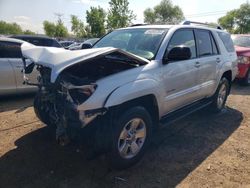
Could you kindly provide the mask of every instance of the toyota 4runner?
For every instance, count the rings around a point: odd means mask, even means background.
[[[98,147],[94,148],[104,148],[111,160],[112,165],[118,168],[126,168],[137,162],[143,156],[152,136],[152,131],[160,125],[165,125],[177,118],[182,117],[204,107],[209,106],[214,112],[220,112],[224,107],[231,88],[231,84],[237,73],[237,58],[230,34],[218,28],[211,28],[186,22],[180,25],[138,25],[115,30],[100,39],[92,48],[88,49],[73,51],[49,47],[37,47],[26,43],[22,45],[22,53],[25,59],[31,59],[34,63],[24,67],[24,79],[26,84],[38,85],[39,90],[34,101],[35,113],[41,121],[50,126],[56,126],[56,136],[59,143],[64,144],[70,139],[81,129],[91,130],[91,138]],[[27,76],[35,67],[40,73],[37,83],[30,83]]]

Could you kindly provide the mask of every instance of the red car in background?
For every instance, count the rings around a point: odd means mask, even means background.
[[[250,34],[242,34],[240,35],[232,35],[233,43],[234,41],[235,48],[238,58],[238,67],[239,71],[237,77],[236,77],[242,85],[250,85]]]

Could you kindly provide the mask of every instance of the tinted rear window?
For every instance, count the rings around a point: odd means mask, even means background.
[[[233,52],[235,51],[233,42],[231,38],[230,34],[222,32],[218,32],[218,34],[223,43],[225,47],[228,52]]]

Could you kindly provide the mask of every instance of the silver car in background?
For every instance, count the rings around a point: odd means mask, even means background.
[[[23,84],[23,75],[22,71],[23,67],[23,62],[21,50],[21,46],[25,41],[10,38],[0,37],[0,96],[12,94],[16,94],[23,93],[33,92],[37,90],[37,87],[32,86]],[[30,75],[30,79],[34,81],[38,80],[37,79],[38,73],[35,69]],[[26,60],[27,65],[31,64],[32,62],[30,60]]]

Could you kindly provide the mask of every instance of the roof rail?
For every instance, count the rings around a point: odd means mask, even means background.
[[[208,23],[197,22],[193,21],[184,21],[180,24],[183,25],[191,25],[192,24],[203,25],[216,28],[217,29],[223,30],[223,29],[220,25],[214,26]]]

